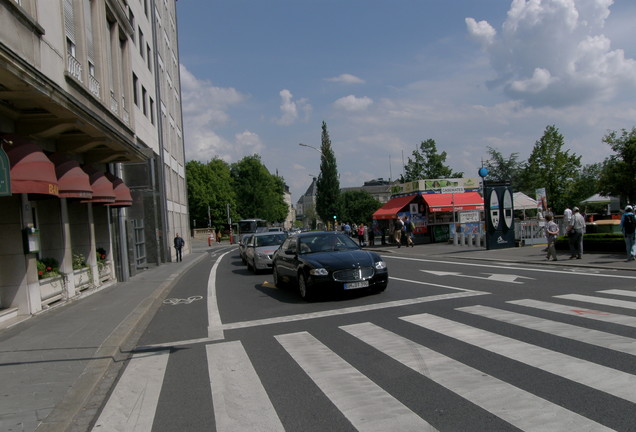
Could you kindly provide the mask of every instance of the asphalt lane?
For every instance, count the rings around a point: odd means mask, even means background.
[[[162,373],[140,386],[149,390],[149,382],[162,382],[154,407],[142,412],[153,431],[187,430],[232,430],[230,419],[244,425],[259,419],[273,430],[323,431],[328,430],[384,430],[378,412],[406,429],[424,430],[429,426],[438,430],[510,431],[517,430],[631,430],[634,424],[635,400],[629,396],[629,385],[636,375],[633,352],[619,347],[634,345],[636,313],[613,301],[628,301],[635,292],[635,273],[612,269],[458,260],[448,257],[386,255],[391,279],[386,291],[377,295],[358,292],[328,295],[313,303],[305,303],[295,290],[274,287],[271,273],[254,274],[246,269],[235,251],[200,262],[182,277],[162,305],[141,338],[135,356]],[[210,337],[209,324],[216,312],[222,327],[222,337]],[[214,277],[217,311],[209,310],[210,277]],[[114,390],[127,384],[127,393],[139,385],[133,376],[129,385],[124,372]],[[564,305],[564,313],[545,309],[545,305]],[[552,413],[552,418],[539,417],[539,413]],[[400,358],[406,353],[417,353],[411,358]],[[585,374],[600,377],[596,382]]]

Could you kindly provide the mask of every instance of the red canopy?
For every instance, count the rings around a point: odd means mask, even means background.
[[[112,203],[108,203],[105,205],[116,208],[127,207],[132,206],[132,202],[133,202],[130,190],[124,183],[123,180],[109,173],[106,173],[106,177],[112,182],[115,196],[115,201]]]
[[[465,193],[437,194],[426,194],[422,195],[429,208],[429,212],[446,212],[470,210],[483,210],[484,208],[483,198],[476,192],[463,192]]]
[[[82,170],[78,162],[63,154],[59,153],[55,153],[50,156],[51,161],[55,164],[55,169],[59,184],[59,196],[66,198],[73,198],[90,199],[93,195],[93,190],[90,183],[88,174]]]
[[[83,169],[88,174],[93,192],[93,197],[89,200],[80,201],[83,203],[91,202],[100,203],[114,203],[116,197],[114,191],[113,184],[108,179],[103,171],[100,171],[91,166],[84,166]]]
[[[11,193],[20,193],[43,194],[58,196],[58,182],[55,171],[55,166],[42,151],[38,145],[22,136],[10,134],[2,135],[4,143],[3,147],[9,159],[10,167]]]
[[[382,219],[394,219],[398,218],[397,213],[401,210],[417,197],[417,195],[410,195],[408,196],[404,196],[391,199],[373,214],[373,219],[379,220]]]

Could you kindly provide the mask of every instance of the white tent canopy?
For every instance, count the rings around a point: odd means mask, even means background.
[[[513,205],[515,210],[537,209],[538,202],[530,197],[521,192],[513,192]]]

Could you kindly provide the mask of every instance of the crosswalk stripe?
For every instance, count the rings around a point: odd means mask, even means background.
[[[300,332],[275,336],[277,340],[316,384],[352,424],[358,430],[364,432],[384,432],[392,430],[401,431],[436,431],[433,427],[365,376],[307,332]]]
[[[540,347],[472,327],[430,314],[421,314],[401,318],[401,319],[419,326],[439,333],[545,371],[558,375],[573,381],[627,400],[636,403],[636,376],[564,354],[559,353]]]
[[[206,347],[209,373],[216,427],[217,432],[252,431],[285,431],[269,398],[240,341],[234,341],[208,345]]]
[[[609,294],[619,295],[629,297],[636,297],[636,291],[623,290],[617,289],[613,289],[609,290],[599,291],[600,293]]]
[[[164,351],[134,354],[130,361],[93,428],[93,431],[131,431],[140,432],[151,431],[162,386],[169,355],[169,351]]]
[[[627,301],[623,300],[612,299],[586,295],[574,294],[568,294],[564,295],[559,295],[555,296],[555,298],[571,300],[579,301],[588,303],[592,303],[605,305],[612,306],[629,309],[636,309],[636,302]]]
[[[432,380],[524,431],[598,431],[611,430],[595,422],[498,379],[443,355],[403,337],[370,323],[363,323],[340,327],[345,331],[408,367]]]
[[[535,300],[527,299],[510,301],[508,303],[562,314],[569,315],[616,324],[632,327],[636,327],[636,317],[632,316],[611,313],[602,311],[583,309],[577,306],[558,304]]]
[[[555,335],[561,337],[571,339],[625,353],[633,355],[636,355],[636,341],[635,339],[596,330],[579,327],[574,325],[568,324],[508,311],[486,306],[477,305],[456,309],[461,311],[534,330]]]

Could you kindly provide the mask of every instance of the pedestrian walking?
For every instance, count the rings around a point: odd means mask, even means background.
[[[401,247],[401,243],[402,231],[404,227],[404,224],[402,220],[398,217],[395,222],[394,225],[394,239],[397,246],[399,248]]]
[[[571,254],[570,259],[581,259],[582,250],[581,243],[583,233],[585,229],[585,221],[584,217],[580,214],[578,206],[573,208],[573,213],[570,224],[567,230],[569,238],[569,242],[570,250]]]
[[[174,247],[176,252],[176,256],[177,262],[182,261],[182,249],[185,245],[185,241],[181,238],[179,234],[177,233],[174,239]]]
[[[633,208],[631,205],[627,205],[623,214],[621,218],[621,229],[623,233],[625,241],[627,257],[626,261],[631,261],[635,259],[636,253],[634,249],[635,245],[636,229],[636,217],[633,212]]]
[[[552,258],[553,261],[557,261],[557,258],[555,244],[559,231],[558,225],[554,222],[552,214],[545,214],[546,226],[546,237],[548,246],[547,249],[547,256],[546,258],[548,261]]]
[[[414,247],[413,236],[414,226],[413,222],[406,217],[404,218],[405,230],[407,244],[407,248],[409,246]]]

